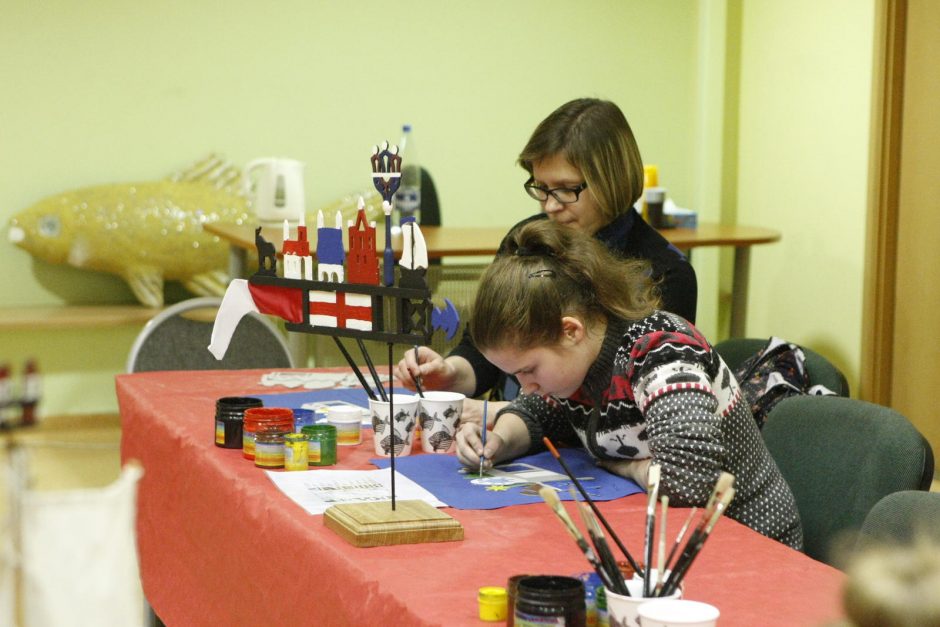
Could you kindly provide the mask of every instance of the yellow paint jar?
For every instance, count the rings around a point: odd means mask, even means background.
[[[496,586],[485,586],[478,589],[478,607],[479,619],[492,622],[505,621],[507,617],[508,600],[507,591],[504,587]]]
[[[308,449],[308,436],[304,433],[291,433],[284,436],[284,468],[289,471],[304,470],[308,469],[309,450]]]

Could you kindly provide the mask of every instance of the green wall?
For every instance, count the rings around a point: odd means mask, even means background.
[[[853,390],[858,391],[867,203],[874,17],[874,2],[852,0],[801,0],[784,2],[743,2],[742,20],[738,190],[738,222],[773,226],[782,232],[781,243],[760,248],[752,267],[748,335],[763,336],[774,334],[811,346],[829,357],[843,369]]]
[[[564,101],[586,95],[612,99],[623,108],[637,136],[645,161],[660,166],[660,178],[678,204],[698,209],[703,221],[734,220],[783,230],[782,243],[755,249],[748,333],[754,335],[779,334],[834,352],[853,377],[857,374],[872,25],[872,2],[605,1],[491,0],[465,4],[425,1],[382,3],[371,0],[348,2],[208,3],[173,1],[150,5],[112,1],[30,3],[17,0],[4,7],[0,24],[0,71],[5,87],[0,103],[0,222],[48,195],[87,185],[155,180],[214,151],[241,166],[257,156],[288,156],[305,161],[308,209],[368,186],[370,146],[384,138],[396,142],[403,121],[414,124],[422,162],[435,177],[446,225],[510,225],[538,208],[522,192],[523,173],[513,163],[535,123]],[[18,365],[29,355],[37,356],[46,375],[43,413],[114,411],[113,383],[137,329],[124,327],[91,332],[0,332],[0,358]],[[4,239],[0,240],[0,308],[82,302],[133,302],[128,288],[116,277],[38,261]],[[700,327],[716,339],[725,327],[727,258],[705,249],[694,256],[700,282]],[[772,287],[766,276],[785,281],[785,289]]]

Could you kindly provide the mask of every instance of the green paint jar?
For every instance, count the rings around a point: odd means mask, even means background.
[[[336,427],[332,425],[310,425],[302,427],[302,433],[308,436],[308,462],[309,466],[328,466],[335,465],[337,457],[336,452]]]

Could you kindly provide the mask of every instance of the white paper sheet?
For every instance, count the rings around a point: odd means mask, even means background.
[[[361,471],[317,469],[318,470],[285,472],[265,471],[278,488],[310,514],[323,514],[326,509],[334,505],[346,503],[381,502],[391,500],[391,474],[388,469]],[[435,507],[446,507],[447,504],[439,500],[431,493],[400,473],[395,472],[396,500],[421,500]]]

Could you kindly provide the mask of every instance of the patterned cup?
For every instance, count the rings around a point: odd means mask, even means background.
[[[370,399],[369,403],[374,436],[374,446],[376,455],[384,457],[390,457],[393,446],[396,457],[410,455],[412,449],[420,399],[418,396],[402,395],[395,394],[392,399],[392,403]],[[394,416],[390,418],[389,414],[390,406],[393,410]]]
[[[419,418],[421,429],[421,442],[423,451],[427,453],[452,453],[455,449],[456,440],[455,436],[461,415],[465,396],[461,393],[442,391],[428,391],[420,401]]]

